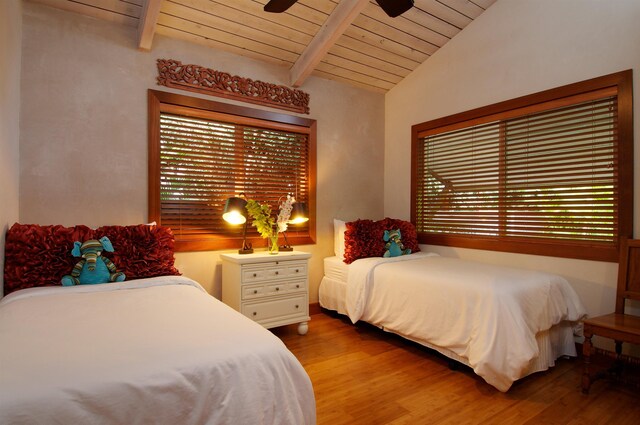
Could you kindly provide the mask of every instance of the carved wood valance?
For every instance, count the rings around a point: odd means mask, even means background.
[[[169,59],[157,59],[158,73],[157,84],[190,91],[252,103],[296,112],[309,114],[309,94],[297,89],[293,89],[288,87],[237,76],[196,65],[183,65],[180,61]]]

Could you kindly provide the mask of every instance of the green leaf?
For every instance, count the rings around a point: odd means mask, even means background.
[[[274,236],[275,232],[274,225],[275,227],[275,220],[271,215],[271,207],[267,204],[261,204],[254,200],[248,200],[246,207],[250,217],[253,219],[252,224],[257,230],[263,238],[268,238]]]

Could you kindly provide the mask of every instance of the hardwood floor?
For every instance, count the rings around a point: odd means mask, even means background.
[[[316,399],[318,425],[396,424],[640,424],[640,390],[601,380],[594,383],[589,395],[582,395],[580,387],[582,361],[574,359],[560,359],[554,368],[525,378],[515,383],[507,393],[501,393],[486,383],[469,369],[461,365],[456,371],[450,369],[446,358],[435,352],[366,324],[353,325],[345,317],[332,313],[325,312],[311,316],[309,333],[303,337],[296,333],[297,325],[273,329],[305,367],[313,383]]]

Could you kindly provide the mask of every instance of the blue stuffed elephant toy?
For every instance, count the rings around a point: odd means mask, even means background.
[[[385,230],[383,237],[383,239],[386,243],[385,248],[386,250],[383,257],[393,257],[410,254],[412,249],[405,249],[402,243],[401,238],[401,233],[399,229],[396,230]]]
[[[76,241],[71,253],[74,257],[83,257],[74,267],[70,275],[65,275],[61,282],[63,286],[70,286],[82,284],[97,284],[111,282],[119,282],[125,280],[125,274],[117,271],[116,267],[113,262],[101,255],[103,251],[110,252],[115,252],[109,238],[105,236],[98,240],[89,240],[83,243]]]

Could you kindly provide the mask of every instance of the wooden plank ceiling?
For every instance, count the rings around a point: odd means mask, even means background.
[[[495,0],[416,0],[413,8],[396,18],[389,18],[374,0],[300,0],[284,13],[276,14],[264,12],[263,7],[267,0],[31,0],[58,8],[120,23],[138,28],[138,39],[131,42],[143,50],[153,50],[153,35],[157,34],[189,41],[287,67],[291,70],[291,85],[304,87],[304,80],[308,74],[339,81],[378,92],[388,91],[488,8]],[[215,64],[200,64],[215,68]]]

